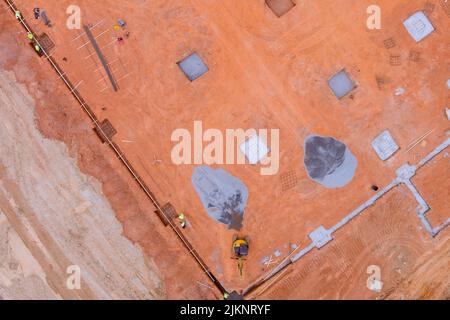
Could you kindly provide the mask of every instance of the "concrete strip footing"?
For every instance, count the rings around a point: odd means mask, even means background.
[[[419,169],[433,159],[450,145],[450,138],[449,138],[436,148],[424,158],[415,166],[406,164],[396,170],[397,177],[388,185],[371,198],[347,215],[339,222],[331,228],[327,229],[322,225],[309,234],[311,240],[310,244],[302,249],[297,253],[276,267],[267,274],[259,281],[258,285],[260,285],[274,276],[279,272],[290,264],[296,262],[315,248],[319,249],[327,245],[333,238],[333,233],[348,223],[353,219],[360,215],[369,207],[375,204],[381,198],[390,191],[401,184],[404,184],[409,189],[419,205],[416,213],[425,229],[429,234],[433,237],[450,225],[450,217],[442,224],[434,228],[425,215],[430,209],[430,208],[411,180]],[[243,292],[250,292],[257,285],[253,284]]]

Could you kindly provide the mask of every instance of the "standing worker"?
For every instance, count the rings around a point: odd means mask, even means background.
[[[41,49],[39,45],[37,44],[35,44],[35,47],[34,45],[36,52],[40,53]]]
[[[35,19],[39,19],[40,17],[40,8],[34,8],[34,15]]]
[[[32,33],[30,31],[29,33],[28,31],[27,36],[29,40],[33,40],[34,37]]]
[[[186,226],[186,219],[184,213],[180,213],[178,217],[180,221],[180,225],[182,229],[183,227],[183,230]]]
[[[15,16],[17,20],[22,20],[21,12],[17,10],[15,12]]]

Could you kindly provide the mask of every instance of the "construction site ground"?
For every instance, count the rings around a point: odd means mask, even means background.
[[[161,203],[169,202],[187,217],[188,225],[182,232],[226,289],[239,291],[246,288],[289,255],[294,245],[302,248],[311,242],[307,235],[321,225],[331,227],[374,194],[373,185],[383,188],[396,177],[396,169],[406,163],[415,164],[449,137],[449,122],[444,112],[449,103],[449,5],[440,0],[378,1],[382,13],[382,30],[366,29],[368,0],[312,1],[295,0],[296,6],[279,18],[261,1],[226,0],[120,1],[17,0],[15,4],[36,33],[46,32],[55,44],[51,54],[99,118],[109,120],[117,132],[113,139]],[[33,288],[36,296],[74,298],[220,298],[220,293],[169,228],[164,227],[148,199],[108,147],[99,140],[89,120],[45,59],[37,56],[5,2],[0,4],[0,70],[2,137],[0,172],[0,224],[17,243],[19,253],[26,249],[34,257],[22,263],[31,271],[16,275],[21,285]],[[314,250],[262,286],[248,298],[286,299],[351,298],[450,298],[448,270],[450,234],[447,228],[434,238],[424,230],[416,214],[417,202],[404,186],[399,186],[333,235],[334,240],[320,250]],[[171,133],[180,127],[192,131],[194,121],[202,121],[204,129],[251,128],[280,128],[280,169],[277,175],[263,176],[256,165],[216,165],[244,182],[250,193],[240,234],[250,236],[251,249],[241,277],[231,254],[231,239],[236,233],[208,216],[190,181],[195,165],[173,165]],[[340,189],[326,189],[309,178],[303,164],[303,140],[311,134],[334,137],[347,145],[359,162],[352,182]],[[449,158],[446,150],[419,170],[413,181],[431,208],[427,216],[433,225],[442,224],[449,216]],[[81,8],[82,24],[91,26],[120,88],[114,92],[83,30],[68,30],[66,8],[73,3]],[[410,37],[401,22],[413,13],[424,8],[437,31],[419,44]],[[210,69],[205,75],[190,83],[176,63],[196,51]],[[391,159],[381,162],[370,143],[383,131],[388,129],[401,149]],[[68,262],[85,266],[89,273],[84,291],[72,292],[63,287]],[[354,92],[338,101],[326,81],[344,68],[358,86]],[[377,293],[366,288],[368,265],[380,265],[384,290]],[[50,29],[33,17],[33,7],[44,7],[53,25]],[[113,28],[119,18],[126,20],[129,36],[120,44],[115,40],[125,32]],[[5,278],[14,271],[5,262],[0,272],[0,288],[13,286]],[[1,297],[12,297],[22,290],[0,289]],[[282,184],[284,174],[296,177],[289,188]],[[394,40],[395,47],[386,48],[386,39]],[[403,95],[395,95],[397,87],[406,90]],[[415,140],[428,133],[425,139],[414,145]],[[12,101],[24,108],[10,108]],[[110,245],[96,248],[106,240]],[[392,65],[395,57],[401,65]],[[36,184],[44,189],[37,193]]]

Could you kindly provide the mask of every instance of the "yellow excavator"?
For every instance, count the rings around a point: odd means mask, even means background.
[[[240,237],[236,234],[233,238],[232,247],[232,254],[233,254],[232,258],[237,260],[238,262],[238,267],[240,274],[242,278],[244,259],[245,261],[247,257],[249,252],[249,238],[247,237]]]

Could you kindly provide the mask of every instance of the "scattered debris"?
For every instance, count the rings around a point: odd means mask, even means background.
[[[153,165],[158,165],[162,163],[162,160],[160,159],[155,155],[153,157]]]
[[[402,87],[397,87],[399,88],[396,88],[394,92],[395,96],[401,96],[401,95],[405,94],[406,91],[407,90]]]
[[[386,80],[384,76],[380,75],[376,75],[375,78],[377,85],[378,89],[381,90],[382,90],[385,84],[386,84]]]
[[[122,19],[118,19],[118,23],[121,28],[125,28],[126,26],[126,22]]]

